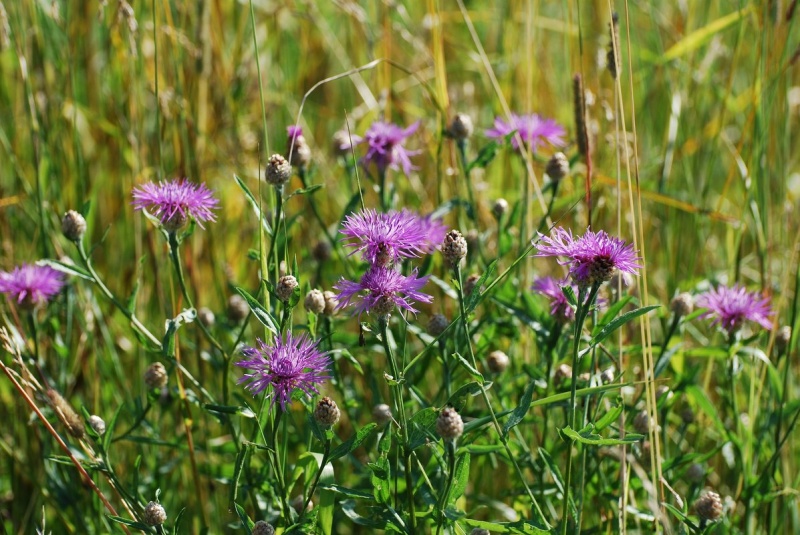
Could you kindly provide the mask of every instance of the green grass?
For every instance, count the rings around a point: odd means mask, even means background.
[[[703,489],[715,490],[726,501],[723,517],[706,528],[711,533],[792,533],[799,530],[796,351],[781,356],[773,332],[755,330],[734,345],[695,313],[671,331],[670,300],[679,292],[700,293],[716,282],[738,283],[771,297],[777,325],[796,325],[798,265],[798,20],[794,2],[468,2],[463,12],[459,1],[367,2],[116,2],[1,0],[9,33],[0,31],[0,270],[43,259],[81,262],[78,249],[61,235],[61,216],[72,208],[85,214],[89,227],[83,242],[98,275],[122,304],[135,292],[135,316],[154,337],[164,341],[166,323],[192,304],[213,310],[217,321],[205,334],[196,321],[178,328],[173,352],[143,338],[96,284],[74,275],[55,301],[31,315],[7,298],[0,305],[0,321],[20,346],[1,349],[0,415],[8,423],[0,433],[0,524],[7,533],[120,532],[100,496],[123,518],[136,523],[159,489],[169,533],[249,533],[241,518],[266,519],[285,532],[362,533],[402,531],[468,533],[482,521],[492,533],[574,530],[562,521],[568,451],[575,450],[571,488],[585,533],[701,533],[693,505]],[[336,236],[346,213],[381,206],[373,171],[349,166],[331,150],[331,136],[342,128],[360,136],[378,118],[404,125],[422,121],[409,143],[417,170],[410,177],[390,172],[394,207],[441,213],[449,227],[479,232],[461,274],[488,273],[479,302],[459,302],[459,284],[438,253],[409,262],[433,277],[424,289],[435,297],[417,316],[393,314],[385,338],[375,317],[307,315],[301,303],[289,313],[269,292],[283,259],[301,283],[301,299],[311,287],[328,291],[341,277],[358,278],[366,266],[338,242],[328,261],[314,259],[313,247]],[[605,286],[600,295],[620,315],[650,304],[661,308],[628,321],[583,357],[575,374],[615,369],[611,386],[574,382],[580,414],[606,442],[634,432],[634,416],[646,408],[659,419],[647,438],[652,460],[640,437],[617,443],[574,445],[559,433],[569,422],[571,381],[553,378],[559,364],[572,364],[573,327],[556,327],[545,300],[527,289],[537,276],[564,274],[552,259],[532,259],[528,244],[550,221],[581,235],[587,226],[586,161],[575,145],[572,78],[579,72],[585,83],[591,145],[591,227],[633,242],[647,262],[635,284],[620,295]],[[322,347],[334,350],[334,380],[321,389],[337,401],[343,416],[329,437],[308,420],[316,400],[301,399],[280,420],[240,386],[237,344],[272,336],[253,314],[242,324],[226,319],[226,302],[239,288],[248,291],[276,321],[322,338]],[[465,179],[456,143],[443,134],[455,113],[470,114],[477,130],[465,148],[470,162],[489,144],[482,132],[509,111],[550,116],[566,127],[572,173],[554,189],[543,173],[553,149],[549,145],[524,158],[506,145]],[[162,233],[130,206],[134,185],[181,176],[209,185],[221,201],[217,220],[183,240],[179,253],[187,290],[184,295]],[[310,171],[287,184],[280,211],[286,215],[273,235],[277,196],[259,177],[271,153],[282,152],[306,96],[299,122],[313,151]],[[73,406],[117,424],[102,438],[69,436],[44,395],[48,387],[60,391]],[[299,516],[290,510],[292,498],[310,493],[328,439],[332,450],[355,435],[360,443],[320,472],[312,511]],[[468,430],[452,449],[435,434],[435,418],[448,401],[459,409]],[[605,66],[612,6],[620,15],[621,74],[616,84]],[[156,360],[169,369],[168,397],[146,390],[143,373]],[[398,426],[369,430],[377,403],[393,404]],[[437,342],[425,334],[428,318],[443,312],[453,324]],[[497,348],[510,355],[511,366],[499,376],[488,371],[486,357]],[[52,434],[58,432],[98,488],[94,493]],[[605,322],[602,309],[586,319],[581,350]],[[651,377],[666,337],[672,357],[656,381]],[[387,348],[393,352],[403,379],[398,386],[388,380]],[[508,199],[510,211],[498,223],[491,208],[498,197]],[[687,476],[695,462],[705,470],[702,480]],[[655,399],[658,386],[668,386],[672,395]],[[252,191],[256,209],[234,177]],[[288,195],[313,184],[322,189]],[[466,209],[472,188],[474,216]]]

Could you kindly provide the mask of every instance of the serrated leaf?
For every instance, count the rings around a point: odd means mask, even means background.
[[[514,409],[503,427],[503,435],[507,436],[510,430],[522,421],[530,408],[534,389],[536,385],[536,381],[531,381],[526,388],[521,398],[518,407]]]
[[[377,423],[370,423],[365,426],[349,439],[335,448],[330,454],[330,458],[329,461],[331,462],[350,453],[360,446],[375,430],[377,427]]]
[[[274,334],[277,335],[278,331],[277,322],[271,315],[254,297],[241,287],[234,286],[234,288],[246,301],[253,315],[269,330]]]

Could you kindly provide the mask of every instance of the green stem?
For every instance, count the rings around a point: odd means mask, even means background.
[[[154,335],[136,318],[135,314],[119,301],[108,288],[96,272],[84,248],[82,241],[77,241],[76,245],[83,265],[91,275],[94,283],[98,286],[105,297],[130,321],[132,326],[144,336],[159,349],[161,349],[161,341]]]
[[[444,440],[447,457],[448,471],[444,489],[439,498],[439,513],[437,521],[437,534],[441,533],[445,519],[444,510],[446,507],[449,493],[452,487],[455,469],[455,441],[451,439],[449,440]]]
[[[179,283],[183,296],[190,308],[195,308],[192,300],[189,294],[182,268],[179,252],[179,243],[176,232],[171,231],[168,238],[170,251],[170,255]],[[227,354],[221,345],[210,332],[203,322],[196,321],[208,341],[218,350],[225,355]]]
[[[413,493],[413,485],[409,484],[411,479],[410,467],[409,463],[410,457],[410,453],[408,450],[408,427],[403,398],[400,372],[392,349],[388,339],[388,316],[380,316],[378,319],[379,328],[382,342],[392,374],[392,380],[390,383],[390,389],[392,396],[392,400],[396,410],[400,417],[401,435],[402,441],[401,448],[406,468],[406,490],[412,534],[416,532],[416,520],[415,505]]]
[[[380,202],[381,208],[384,213],[389,211],[389,204],[387,192],[386,181],[387,169],[379,169],[378,172],[379,177],[380,197]]]
[[[578,368],[580,358],[579,351],[583,326],[589,310],[596,297],[599,290],[600,284],[595,284],[590,288],[582,287],[579,291],[573,337],[573,347],[572,370],[573,376],[570,393],[570,403],[568,409],[568,424],[574,431],[578,431],[576,399]],[[566,535],[569,522],[569,504],[571,497],[571,487],[573,472],[573,453],[574,441],[570,440],[567,457],[567,466],[565,480],[565,496],[563,508],[561,534]],[[580,531],[580,525],[576,525],[576,532]],[[582,515],[579,510],[578,519]]]
[[[549,529],[549,525],[533,493],[527,483],[524,475],[510,447],[491,404],[487,390],[481,387],[481,393],[485,404],[490,413],[495,429],[509,459],[514,467],[516,472],[522,483],[537,515],[539,520]],[[455,271],[456,278],[459,284],[458,291],[460,313],[460,317],[465,335],[472,366],[478,370],[470,333],[468,317],[466,309],[463,288],[462,272],[460,266],[456,264]],[[492,284],[485,290],[488,291],[494,285]]]
[[[322,474],[323,471],[328,461],[331,447],[331,440],[326,435],[326,440],[325,440],[323,457],[321,463],[311,487],[308,495],[304,501],[302,510],[300,514],[304,514],[312,498]]]
[[[469,207],[468,214],[473,222],[477,220],[477,209],[476,207],[470,173],[468,171],[468,163],[466,153],[466,140],[461,140],[456,143],[460,159],[461,167],[463,172],[468,195]]]

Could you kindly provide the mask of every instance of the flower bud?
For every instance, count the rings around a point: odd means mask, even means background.
[[[692,313],[694,306],[694,300],[692,294],[684,292],[673,298],[670,304],[670,308],[674,315],[678,317],[682,317]]]
[[[284,302],[288,302],[292,296],[295,289],[299,284],[296,278],[291,275],[285,275],[279,279],[275,289],[275,293],[278,298],[279,299]]]
[[[229,320],[234,323],[238,323],[244,320],[248,315],[250,311],[249,305],[247,303],[239,294],[232,294],[228,300],[227,305],[227,315]]]
[[[201,307],[197,312],[198,321],[203,325],[208,328],[212,327],[215,323],[215,316],[213,312],[209,308],[205,307]]]
[[[451,230],[446,235],[441,249],[444,257],[450,267],[455,267],[461,259],[465,257],[467,253],[467,242],[458,230]]]
[[[277,187],[282,187],[291,178],[292,170],[291,166],[287,160],[282,156],[278,154],[273,154],[268,161],[265,173],[266,181],[270,184]]]
[[[461,417],[455,409],[451,407],[445,407],[440,413],[436,423],[436,431],[443,439],[450,440],[454,440],[460,437],[463,433],[464,424]]]
[[[252,535],[275,535],[275,530],[273,526],[265,521],[261,520],[255,523],[251,531]]]
[[[318,403],[314,411],[313,416],[316,422],[323,427],[330,427],[336,424],[340,418],[340,410],[335,402],[328,397],[323,397]]]
[[[505,215],[509,208],[509,204],[507,200],[503,198],[498,198],[495,202],[492,208],[492,212],[496,219],[499,220]]]
[[[427,331],[429,335],[436,337],[443,333],[448,326],[449,322],[446,316],[442,314],[435,314],[430,317],[427,326]]]
[[[73,210],[69,210],[64,215],[62,221],[62,232],[67,239],[74,242],[79,242],[83,237],[87,229],[87,224],[84,217],[79,213]]]
[[[712,522],[717,520],[721,517],[723,510],[723,506],[719,494],[711,491],[707,491],[694,503],[694,509],[701,521],[701,525],[710,521]]]
[[[305,308],[309,313],[319,314],[323,312],[326,304],[324,294],[319,290],[313,289],[308,292],[305,298],[304,303]]]
[[[392,412],[390,407],[386,404],[377,404],[373,409],[372,414],[375,421],[379,426],[384,426],[392,420]]]
[[[791,340],[791,336],[792,332],[791,327],[787,326],[782,326],[778,331],[776,335],[775,342],[775,347],[779,354],[785,353],[788,347]]]
[[[453,119],[450,125],[449,130],[450,135],[457,141],[462,142],[467,140],[474,133],[474,126],[471,118],[468,114],[458,113]]]
[[[155,362],[148,367],[144,375],[144,381],[148,389],[163,388],[168,383],[168,374],[166,369],[163,364],[159,362]]]
[[[337,298],[337,294],[331,291],[324,291],[323,295],[325,299],[325,306],[323,314],[329,316],[333,316],[336,312],[339,302]]]
[[[545,171],[548,177],[555,182],[560,180],[569,174],[569,161],[564,153],[558,152],[551,157],[546,166]]]
[[[96,415],[91,415],[88,421],[93,430],[99,435],[103,435],[106,430],[106,425],[103,419]]]
[[[497,374],[501,373],[507,369],[511,361],[505,352],[497,350],[490,352],[487,358],[487,368],[493,373]]]
[[[167,520],[167,516],[165,510],[162,505],[153,501],[150,501],[145,508],[143,518],[144,523],[149,526],[156,526],[164,524]]]

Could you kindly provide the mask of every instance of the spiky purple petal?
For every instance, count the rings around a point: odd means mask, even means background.
[[[48,266],[33,265],[25,263],[16,267],[10,272],[0,272],[0,293],[6,293],[20,304],[27,303],[33,305],[42,304],[48,301],[60,291],[64,284],[63,274]]]
[[[372,266],[362,277],[358,283],[344,279],[340,280],[333,288],[339,291],[337,297],[340,309],[354,304],[354,313],[375,312],[376,306],[383,307],[387,301],[398,307],[413,313],[419,312],[413,306],[415,301],[428,303],[432,302],[433,297],[420,291],[427,282],[428,276],[418,278],[416,269],[408,277],[392,268]]]
[[[562,137],[566,135],[565,129],[554,120],[543,118],[535,113],[523,115],[512,113],[508,122],[499,117],[495,119],[493,128],[488,129],[485,133],[487,137],[495,139],[504,138],[516,130],[523,142],[529,146],[531,150],[535,150],[545,142],[558,147],[566,145]],[[520,148],[516,136],[511,139],[512,146],[517,150]]]
[[[706,318],[713,318],[712,325],[718,325],[729,334],[736,332],[746,320],[756,323],[767,329],[772,329],[772,311],[769,297],[763,297],[757,292],[749,292],[743,287],[737,284],[732,287],[721,285],[698,296],[695,301],[696,306],[709,309],[699,317]]]
[[[203,184],[196,184],[183,179],[177,179],[166,182],[149,182],[133,189],[134,200],[132,203],[135,209],[147,211],[154,216],[159,218],[163,224],[178,218],[187,219],[191,216],[203,228],[203,222],[216,220],[212,210],[216,209],[219,201],[213,196],[213,192]]]

